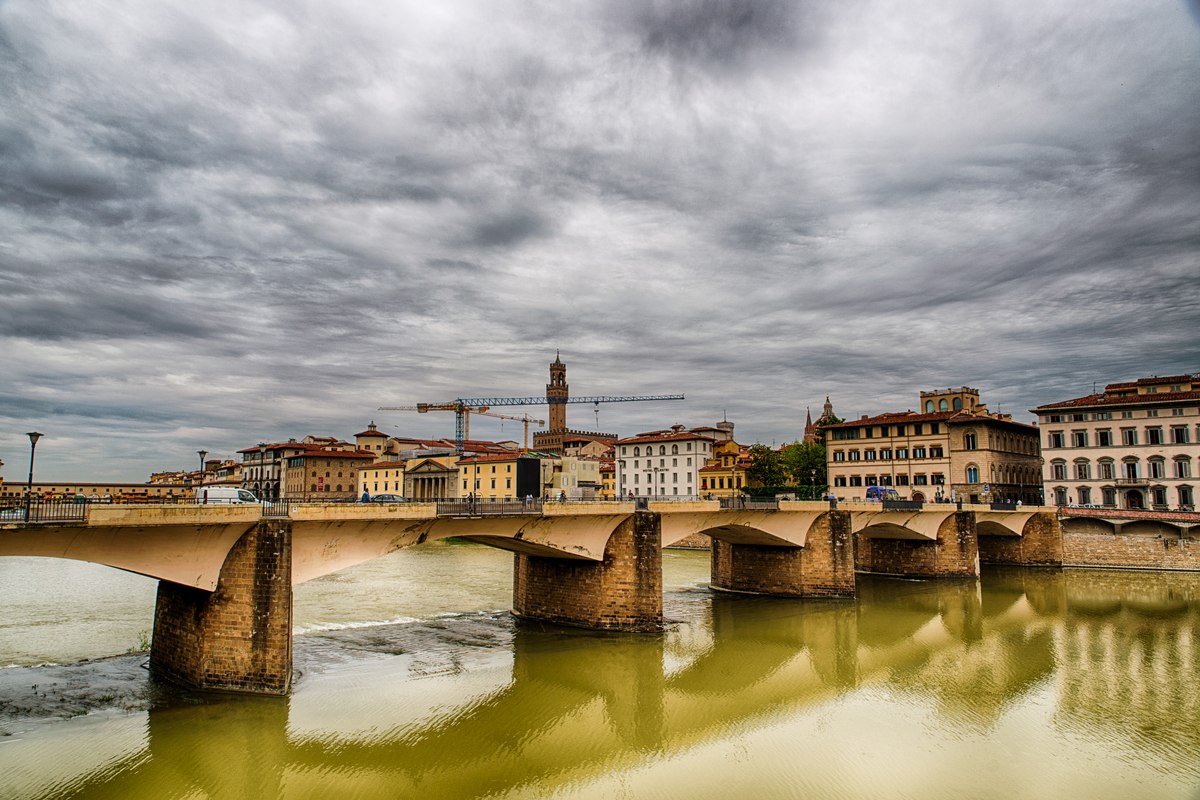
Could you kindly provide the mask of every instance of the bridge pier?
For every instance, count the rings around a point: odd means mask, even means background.
[[[513,612],[517,617],[602,630],[657,632],[663,628],[661,549],[661,521],[658,513],[638,511],[620,524],[608,539],[602,562],[552,558],[517,553],[514,557]]]
[[[289,691],[292,673],[292,641],[291,522],[286,520],[259,521],[237,541],[226,557],[214,592],[159,580],[150,662],[151,673],[191,688],[284,696]]]
[[[935,539],[870,535],[867,530],[858,533],[856,565],[859,571],[890,575],[933,578],[954,577],[978,578],[980,558],[975,513],[968,511],[949,513],[938,526]]]
[[[817,518],[810,527],[803,547],[769,546],[729,543],[714,537],[712,541],[710,586],[727,591],[785,597],[852,597],[855,593],[855,570],[854,541],[849,513],[831,510]]]
[[[1023,525],[1020,536],[1006,535],[987,535],[983,525],[979,527],[979,540],[980,556],[983,563],[1025,566],[1062,566],[1064,554],[1063,531],[1056,514],[1049,512],[1040,512],[1031,516]]]

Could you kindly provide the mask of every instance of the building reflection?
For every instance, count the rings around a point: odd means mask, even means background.
[[[174,787],[165,794],[205,796],[270,796],[298,794],[478,796],[587,780],[646,763],[647,754],[668,756],[738,735],[873,683],[925,697],[948,723],[985,731],[1015,704],[1037,691],[1055,692],[1054,724],[1105,737],[1119,736],[1159,757],[1172,752],[1182,759],[1200,751],[1200,576],[995,569],[978,581],[958,583],[865,579],[857,601],[800,601],[713,594],[699,618],[666,637],[606,635],[515,623],[511,634],[512,680],[490,693],[417,720],[398,721],[383,699],[353,733],[289,729],[290,706],[300,700],[233,698],[150,710],[146,752],[98,772],[74,787],[89,797],[127,796],[153,786]],[[395,679],[419,693],[421,677],[401,674]],[[685,630],[698,625],[708,634],[687,638]]]

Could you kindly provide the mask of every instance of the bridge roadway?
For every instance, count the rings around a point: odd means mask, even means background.
[[[854,597],[856,571],[934,578],[978,578],[981,548],[999,562],[1061,565],[1061,530],[1051,509],[998,512],[986,507],[935,506],[927,510],[891,511],[874,504],[845,504],[834,510],[822,503],[781,501],[776,509],[722,509],[717,501],[653,502],[640,511],[633,502],[562,503],[508,514],[476,513],[479,509],[429,504],[294,504],[284,517],[264,518],[259,506],[91,506],[82,522],[0,527],[0,556],[43,556],[95,562],[160,579],[151,652],[151,670],[177,682],[196,687],[282,695],[290,689],[292,586],[409,546],[454,536],[514,552],[514,615],[601,630],[660,631],[663,625],[661,550],[697,533],[712,537],[711,585],[714,589],[784,597]]]

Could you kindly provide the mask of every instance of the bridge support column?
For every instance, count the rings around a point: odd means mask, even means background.
[[[1063,535],[1062,526],[1054,513],[1038,513],[1030,518],[1023,527],[1021,536],[979,536],[980,558],[984,563],[1028,566],[1063,566]]]
[[[663,624],[661,549],[661,522],[657,513],[639,511],[618,526],[609,539],[602,562],[559,559],[519,554],[514,556],[514,588],[513,613],[520,617],[593,629],[650,632],[661,631]]]
[[[865,572],[912,577],[940,578],[945,577],[966,577],[977,578],[979,574],[979,551],[975,515],[968,510],[951,514],[940,524],[934,542],[924,539],[867,537],[860,534],[857,546],[857,568]]]
[[[214,592],[210,592],[161,580],[158,589],[150,663],[151,673],[191,688],[284,696],[289,691],[292,672],[291,522],[285,520],[260,522],[240,538],[226,557]]]
[[[855,558],[850,516],[847,512],[832,511],[818,517],[810,529],[804,547],[779,547],[732,544],[713,538],[711,555],[711,587],[723,590],[786,597],[852,597],[855,592]]]

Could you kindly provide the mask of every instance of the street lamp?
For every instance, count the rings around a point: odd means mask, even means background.
[[[206,458],[208,451],[204,450],[198,450],[197,453],[200,460],[200,470],[198,478],[198,485],[202,487],[205,468]]]
[[[25,516],[24,514],[25,522],[28,523],[30,518],[35,451],[37,442],[44,435],[36,431],[27,433],[31,443],[31,448],[30,465],[27,486]]]
[[[815,500],[816,490],[815,478],[816,472],[815,468],[811,468],[810,471],[811,498],[809,499]]]

